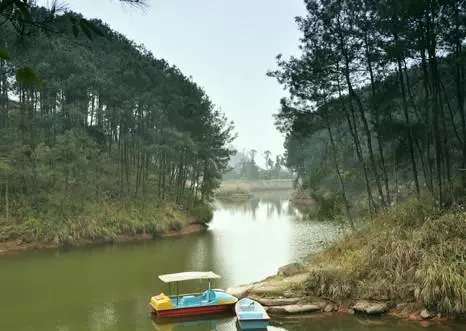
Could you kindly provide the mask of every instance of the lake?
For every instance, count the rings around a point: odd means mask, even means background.
[[[225,288],[259,280],[276,272],[280,266],[300,260],[342,235],[346,229],[337,223],[308,220],[288,202],[291,192],[284,191],[260,192],[252,200],[242,203],[226,203],[216,202],[216,212],[207,232],[184,237],[161,239],[137,244],[109,245],[78,249],[26,253],[0,257],[0,330],[17,331],[29,330],[40,331],[113,331],[184,330],[189,331],[214,330],[231,331],[238,330],[234,316],[225,316],[194,321],[180,321],[176,323],[162,323],[151,316],[148,304],[150,296],[169,289],[157,279],[157,275],[192,270],[211,270],[221,275],[221,279],[214,282],[215,288]],[[368,319],[343,315],[318,315],[306,320],[274,320],[268,331],[321,331],[411,330],[424,328],[418,323],[408,323],[390,319]],[[430,330],[461,330],[464,325],[431,325]],[[199,288],[199,283],[182,285],[179,289],[188,291]]]

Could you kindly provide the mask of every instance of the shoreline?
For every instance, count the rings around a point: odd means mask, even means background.
[[[291,264],[281,267],[277,273],[262,280],[246,284],[228,288],[226,292],[239,298],[248,297],[257,301],[264,306],[268,314],[280,319],[308,318],[320,314],[330,316],[334,314],[342,314],[375,317],[389,316],[400,320],[415,321],[425,324],[465,321],[464,316],[457,317],[428,311],[425,307],[415,303],[401,302],[392,302],[388,300],[362,299],[350,298],[338,302],[327,298],[305,294],[298,290],[308,277],[306,267],[298,263]]]
[[[169,238],[185,236],[200,233],[207,230],[208,225],[197,221],[191,221],[185,226],[178,230],[161,232],[153,235],[151,234],[134,234],[130,235],[120,234],[116,236],[113,240],[81,240],[72,244],[58,244],[43,242],[34,242],[28,243],[17,240],[12,240],[4,242],[0,242],[0,256],[17,254],[32,251],[42,251],[53,250],[63,248],[75,248],[96,246],[110,244],[116,244],[139,243],[146,241],[156,240],[158,238]]]

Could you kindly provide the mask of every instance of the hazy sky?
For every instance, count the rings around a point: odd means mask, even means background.
[[[204,88],[215,104],[219,106],[229,119],[233,120],[239,136],[233,144],[239,149],[257,149],[260,153],[268,149],[275,155],[283,152],[283,138],[273,125],[274,121],[272,115],[278,111],[280,98],[286,94],[275,80],[266,76],[267,71],[275,68],[275,57],[279,52],[286,56],[297,53],[299,34],[293,18],[304,14],[304,0],[148,0],[149,5],[145,10],[135,9],[121,4],[116,0],[69,0],[61,2],[74,11],[82,13],[86,18],[100,18],[112,28],[139,44],[143,44],[158,58],[162,58],[181,69],[184,74],[193,76],[194,81]],[[46,5],[47,0],[38,2]]]

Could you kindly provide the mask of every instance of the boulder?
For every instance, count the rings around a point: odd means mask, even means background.
[[[286,290],[285,292],[284,290],[283,297],[288,298],[293,298],[297,296],[297,295],[294,291],[290,290]]]
[[[435,314],[432,313],[426,309],[425,309],[420,312],[420,317],[423,319],[428,319],[434,316]]]
[[[320,311],[320,309],[319,305],[315,304],[293,304],[295,305],[273,306],[268,307],[268,308],[267,312],[273,314],[296,314],[307,313],[311,312]]]
[[[300,298],[268,298],[254,297],[250,297],[253,299],[257,301],[261,304],[265,306],[281,306],[297,304],[300,300]]]
[[[355,312],[360,312],[372,315],[386,313],[389,309],[389,305],[385,302],[380,302],[364,300],[363,300],[356,302],[356,303],[352,308]]]
[[[299,274],[306,272],[306,268],[301,264],[297,263],[292,263],[290,264],[289,264],[279,268],[277,275],[287,277],[293,276]]]
[[[324,309],[324,312],[328,312],[327,313],[331,312],[335,310],[335,306],[332,304],[327,304]]]
[[[252,286],[254,287],[250,288],[250,293],[253,293],[259,295],[277,295],[283,292],[283,284],[259,284],[261,285]]]
[[[421,320],[420,316],[419,316],[415,314],[411,314],[410,316],[409,314],[408,320],[413,321],[417,321]]]
[[[244,286],[234,287],[228,288],[225,292],[236,297],[240,299],[246,297],[248,293],[252,288],[254,286],[250,285],[242,285]]]

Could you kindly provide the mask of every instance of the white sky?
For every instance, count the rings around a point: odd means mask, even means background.
[[[116,0],[68,0],[60,2],[66,4],[71,10],[82,13],[86,18],[99,18],[112,28],[139,44],[143,44],[158,58],[163,58],[170,63],[176,65],[187,76],[191,75],[196,83],[203,87],[215,104],[232,120],[239,135],[233,144],[239,149],[256,149],[261,155],[264,150],[270,150],[274,156],[283,153],[283,136],[274,128],[272,115],[278,111],[280,98],[286,94],[275,80],[266,76],[266,71],[276,69],[275,56],[280,53],[287,57],[298,52],[298,42],[300,35],[293,17],[305,14],[304,0],[148,0],[149,4],[148,8],[142,10],[123,5]],[[39,0],[39,4],[47,5],[48,0]],[[257,156],[257,161],[261,164],[262,158]]]

